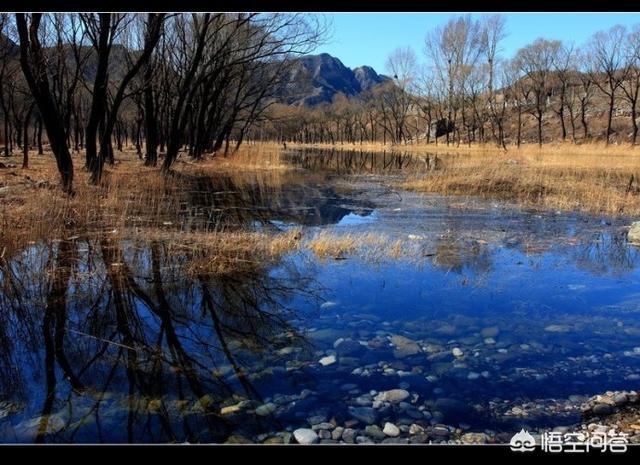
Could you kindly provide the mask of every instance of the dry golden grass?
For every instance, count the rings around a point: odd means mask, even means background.
[[[236,170],[240,169],[263,170],[290,170],[294,168],[282,160],[282,147],[278,144],[265,142],[257,144],[253,146],[242,146],[238,151],[227,157],[216,157],[211,160],[212,165],[221,170]]]
[[[21,169],[21,156],[0,159],[3,163],[14,167],[0,169],[0,257],[10,256],[30,243],[79,235],[91,235],[114,231],[123,238],[152,236],[154,228],[173,230],[178,245],[188,238],[174,228],[162,228],[182,208],[185,179],[191,176],[212,176],[219,172],[236,173],[239,185],[255,183],[255,172],[262,172],[270,185],[281,185],[296,173],[284,168],[280,144],[266,143],[244,148],[231,157],[208,159],[200,163],[180,158],[175,166],[176,176],[163,176],[159,169],[144,167],[134,152],[118,153],[116,166],[107,166],[105,178],[100,186],[89,185],[87,173],[81,167],[82,157],[76,157],[75,197],[69,198],[59,190],[59,178],[52,155],[30,154],[30,169]],[[596,213],[640,215],[640,151],[628,146],[554,144],[540,148],[531,145],[506,152],[487,146],[478,146],[472,151],[451,151],[449,147],[440,157],[439,169],[405,179],[400,186],[418,191],[493,197],[557,209],[586,211]],[[320,258],[338,258],[357,253],[400,256],[406,253],[406,245],[378,236],[337,236],[319,234],[304,244]],[[268,239],[260,236],[234,236],[232,231],[216,231],[210,242],[235,245],[241,250],[261,249],[257,257],[278,256],[280,248],[298,247],[288,236]],[[227,258],[210,267],[225,269]],[[433,152],[431,144],[427,149],[411,146],[414,151]],[[241,251],[237,260],[243,260]],[[366,149],[381,148],[362,146]]]
[[[325,232],[321,232],[307,242],[305,246],[313,252],[318,258],[325,259],[327,258],[340,259],[346,258],[345,255],[354,253],[356,251],[358,243],[357,239],[352,235],[335,236]]]
[[[76,157],[74,189],[77,193],[73,198],[63,194],[59,186],[59,178],[52,155],[48,153],[43,156],[31,154],[29,169],[22,169],[20,155],[0,160],[9,168],[0,168],[0,257],[8,258],[28,245],[43,241],[68,238],[74,236],[90,237],[108,232],[116,239],[152,239],[159,234],[176,245],[193,243],[195,239],[171,227],[154,232],[156,226],[170,226],[185,200],[182,194],[190,187],[183,185],[190,176],[212,176],[224,170],[219,165],[235,161],[219,162],[216,158],[197,163],[181,159],[174,165],[175,176],[164,176],[158,168],[145,167],[134,152],[118,153],[116,165],[106,167],[105,176],[99,186],[89,185],[87,173],[81,168],[82,157]],[[223,230],[205,234],[198,244],[199,248],[215,254],[227,246],[233,250],[239,261],[249,256],[248,250],[258,251],[253,261],[279,255],[285,248],[296,245],[289,235],[267,236]],[[222,270],[232,261],[232,256],[228,254],[215,259],[209,267]],[[240,151],[239,156],[263,161],[270,156],[264,148],[257,148],[254,155],[245,155]],[[203,243],[215,243],[212,249],[203,248]],[[278,177],[278,170],[274,170],[274,177]]]
[[[442,155],[441,169],[401,182],[402,187],[419,191],[458,195],[474,195],[504,199],[561,210],[574,210],[615,215],[640,215],[640,155],[609,152],[605,155],[587,151],[580,153],[567,154],[558,149],[547,151],[525,151],[507,156],[498,152]]]
[[[615,215],[640,215],[640,147],[626,144],[607,146],[603,143],[574,144],[569,142],[545,144],[541,147],[536,144],[523,145],[519,148],[509,146],[508,152],[489,144],[450,145],[440,142],[437,146],[433,144],[384,145],[380,143],[375,144],[337,145],[323,144],[291,146],[354,150],[395,151],[439,155],[439,169],[420,176],[412,176],[400,183],[400,187],[419,191],[452,195],[471,195],[508,200],[562,210],[574,210]]]
[[[267,266],[288,253],[297,250],[300,244],[301,234],[299,228],[276,234],[242,231],[221,231],[202,233],[177,233],[165,230],[156,229],[149,231],[145,231],[144,241],[161,241],[168,255],[186,257],[183,270],[186,276],[192,277],[205,276],[220,276],[232,273],[240,273],[246,270],[253,270]]]
[[[406,248],[403,241],[390,239],[389,236],[372,233],[364,233],[356,234],[352,233],[342,234],[338,234],[327,231],[320,231],[312,237],[303,242],[303,247],[313,252],[315,256],[322,260],[330,259],[339,260],[345,259],[351,255],[356,255],[360,258],[374,261],[386,258],[399,258],[404,255]]]

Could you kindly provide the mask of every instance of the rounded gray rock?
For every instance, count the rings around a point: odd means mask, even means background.
[[[395,437],[399,436],[400,432],[399,428],[395,425],[393,423],[387,422],[384,427],[383,432],[386,436]]]
[[[312,444],[318,441],[318,436],[314,430],[306,428],[299,428],[294,431],[293,434],[296,440],[300,444]]]

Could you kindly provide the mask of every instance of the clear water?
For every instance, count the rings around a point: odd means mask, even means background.
[[[428,169],[417,156],[361,153],[291,153],[290,161],[301,169],[279,175],[250,173],[227,178],[201,180],[171,227],[197,230],[222,223],[274,229],[302,226],[305,237],[324,229],[339,233],[373,233],[406,240],[413,253],[397,259],[350,256],[345,260],[320,260],[307,250],[289,254],[274,266],[259,265],[215,279],[189,279],[171,272],[183,257],[165,251],[162,244],[115,243],[105,234],[31,247],[0,270],[0,442],[223,442],[237,433],[257,441],[282,431],[308,426],[308,417],[324,417],[341,425],[353,419],[353,408],[370,406],[369,392],[403,387],[414,396],[411,406],[375,409],[375,423],[464,425],[471,431],[515,432],[522,427],[567,425],[580,420],[579,406],[584,397],[613,389],[637,389],[640,381],[640,250],[626,243],[627,220],[527,209],[497,201],[418,194],[396,190],[392,183],[405,173]],[[324,367],[318,360],[333,354],[337,361]],[[524,416],[513,408],[531,409]]]

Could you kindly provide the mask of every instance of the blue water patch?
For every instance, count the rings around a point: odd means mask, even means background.
[[[360,215],[352,212],[344,216],[337,224],[339,226],[351,226],[370,223],[376,221],[378,217],[377,213],[378,212],[374,211],[367,215]]]

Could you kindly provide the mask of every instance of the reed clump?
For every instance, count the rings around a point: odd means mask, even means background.
[[[524,204],[562,210],[574,210],[597,214],[620,215],[640,215],[640,154],[626,153],[595,154],[590,152],[568,154],[558,150],[546,152],[523,152],[516,154],[505,154],[500,152],[441,155],[439,168],[423,175],[410,177],[399,183],[401,187],[412,190],[449,195],[468,195],[509,200]]]
[[[225,231],[185,233],[179,233],[163,230],[154,230],[145,232],[144,243],[153,242],[161,242],[165,251],[169,256],[183,257],[181,268],[185,276],[192,278],[203,277],[218,277],[226,275],[252,271],[265,268],[279,260],[286,254],[298,249],[302,235],[299,229],[295,228],[283,232],[271,234],[249,231]]]
[[[240,169],[284,171],[293,169],[292,165],[285,162],[282,148],[279,144],[271,143],[261,143],[251,146],[241,146],[238,150],[227,156],[222,156],[216,157],[211,160],[211,164],[220,170],[236,170]]]
[[[309,250],[320,260],[332,259],[337,260],[343,260],[351,256],[356,256],[361,259],[372,261],[378,261],[387,258],[399,259],[406,255],[409,250],[407,242],[399,239],[393,239],[387,235],[369,232],[363,233],[339,233],[323,230],[304,241],[303,247]]]

